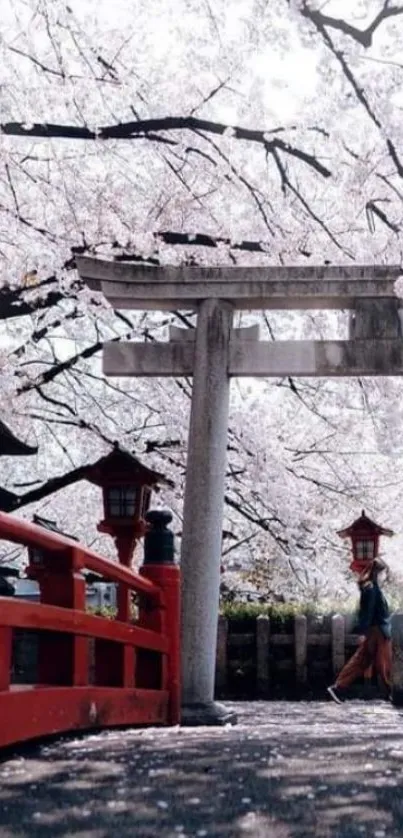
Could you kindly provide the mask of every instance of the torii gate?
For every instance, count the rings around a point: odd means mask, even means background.
[[[230,377],[235,376],[292,376],[311,377],[403,375],[403,349],[400,302],[394,292],[394,282],[403,273],[399,266],[221,267],[154,267],[82,257],[76,259],[80,276],[92,290],[101,291],[116,309],[169,310],[192,309],[198,313],[196,330],[171,328],[169,343],[124,342],[104,344],[103,366],[106,376],[193,376],[193,384],[188,449],[181,559],[182,579],[182,667],[183,689],[182,721],[186,723],[221,723],[231,720],[231,716],[213,701],[227,438]],[[351,309],[349,339],[340,341],[259,341],[258,325],[247,329],[232,329],[234,309],[310,310],[315,309]]]

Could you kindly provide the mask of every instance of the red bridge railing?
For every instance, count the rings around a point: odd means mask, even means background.
[[[30,575],[38,580],[40,591],[40,604],[0,596],[0,747],[33,738],[67,731],[119,725],[175,724],[180,722],[179,637],[180,585],[179,570],[170,557],[158,552],[158,534],[168,535],[166,513],[152,512],[154,528],[151,532],[148,559],[138,573],[105,558],[67,538],[0,511],[0,538],[30,547]],[[138,616],[134,622],[129,615],[126,621],[86,613],[85,579],[82,572],[85,568],[120,587],[120,601],[134,591],[138,601]],[[36,633],[38,639],[37,682],[32,684],[12,684],[13,635],[16,629]]]

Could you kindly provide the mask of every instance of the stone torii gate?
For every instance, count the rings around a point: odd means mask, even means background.
[[[267,267],[153,267],[81,257],[76,259],[80,276],[92,290],[101,291],[114,308],[150,310],[193,310],[197,312],[196,330],[171,328],[169,343],[128,342],[104,344],[103,366],[106,376],[194,376],[189,433],[181,559],[182,579],[182,636],[183,722],[204,724],[228,722],[232,717],[213,701],[227,439],[230,380],[232,376],[294,376],[309,377],[403,375],[403,347],[400,302],[394,292],[394,281],[403,273],[400,267],[378,266]],[[331,309],[351,311],[348,340],[263,342],[259,340],[258,326],[242,329],[233,329],[234,309],[310,310]]]

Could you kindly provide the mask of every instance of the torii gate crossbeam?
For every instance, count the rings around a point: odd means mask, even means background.
[[[113,376],[168,376],[193,375],[181,558],[182,580],[182,667],[183,689],[182,720],[186,723],[222,723],[232,719],[213,700],[227,438],[230,377],[235,375],[254,376],[325,376],[403,375],[403,349],[400,302],[394,292],[394,283],[403,271],[397,266],[233,267],[228,268],[186,267],[153,267],[81,257],[77,259],[78,273],[91,289],[101,291],[115,308],[150,310],[196,310],[198,315],[196,330],[171,329],[170,342],[152,345],[140,342],[106,344],[104,348],[104,372]],[[232,327],[234,309],[272,309],[276,310],[351,309],[350,335],[347,341],[259,341],[257,327],[238,330]]]

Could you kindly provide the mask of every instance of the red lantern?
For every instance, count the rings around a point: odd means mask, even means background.
[[[103,491],[104,518],[98,525],[98,530],[112,535],[115,541],[120,562],[130,567],[132,554],[137,540],[144,536],[146,528],[145,517],[150,505],[152,489],[158,489],[158,484],[168,482],[162,475],[147,468],[129,452],[123,449],[116,442],[113,450],[93,465],[85,468],[83,476],[90,482],[100,486]]]
[[[162,475],[147,468],[129,452],[121,448],[116,442],[112,451],[92,466],[86,467],[82,476],[90,482],[100,486],[103,491],[104,518],[98,525],[98,530],[110,534],[114,538],[119,560],[125,566],[130,567],[136,542],[145,535],[147,525],[144,519],[150,504],[152,490],[158,488],[158,484],[169,482]],[[131,613],[131,593],[127,586],[120,584],[117,591],[117,619],[127,621]]]
[[[350,569],[357,573],[360,573],[368,568],[374,559],[378,556],[379,546],[379,539],[381,535],[390,536],[394,535],[394,532],[377,524],[366,516],[364,510],[362,510],[361,516],[357,519],[349,526],[341,530],[336,533],[342,538],[351,538],[351,543],[353,556],[353,560],[350,565]]]

